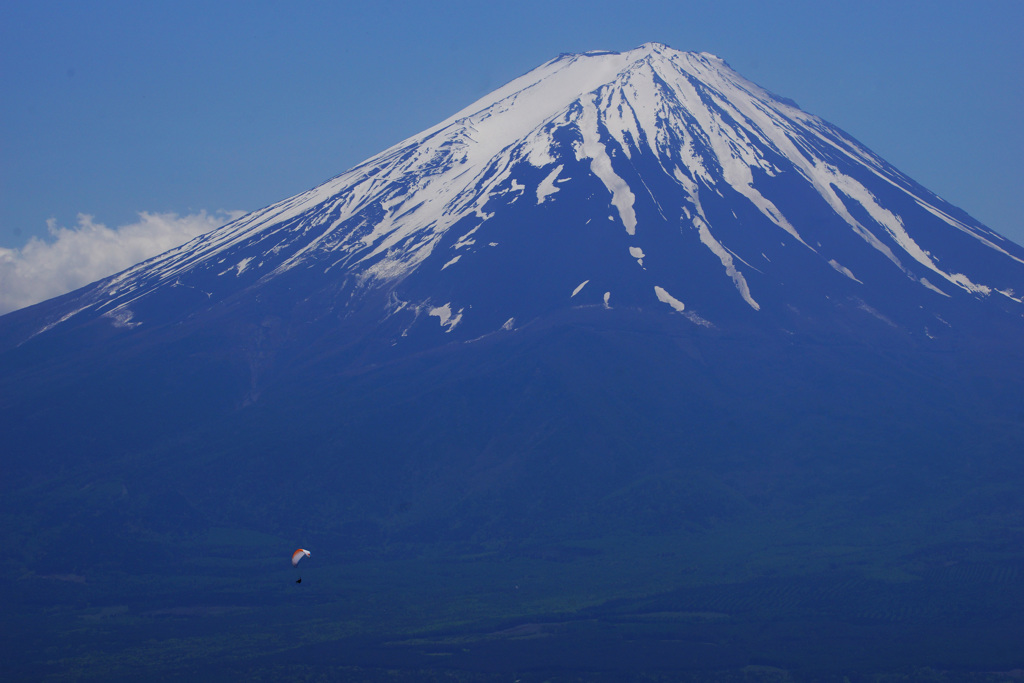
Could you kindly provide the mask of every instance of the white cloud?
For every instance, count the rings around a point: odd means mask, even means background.
[[[0,248],[0,315],[65,293],[127,268],[141,261],[170,249],[241,216],[244,212],[201,212],[183,217],[173,213],[140,213],[138,222],[111,229],[94,221],[92,216],[79,214],[77,228],[58,227],[52,219],[48,223],[51,239],[31,238],[26,245],[18,249]]]

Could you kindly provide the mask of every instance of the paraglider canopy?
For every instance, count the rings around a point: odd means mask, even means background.
[[[304,557],[310,556],[310,551],[300,548],[295,550],[293,554],[291,559],[293,566],[296,566],[300,560]]]

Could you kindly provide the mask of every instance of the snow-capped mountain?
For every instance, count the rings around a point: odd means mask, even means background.
[[[366,650],[372,666],[458,671],[459,661],[478,661],[487,676],[564,669],[571,648],[611,678],[602,649],[635,654],[622,660],[634,679],[655,651],[688,680],[726,665],[739,677],[807,656],[807,677],[819,676],[828,651],[880,651],[893,671],[965,671],[961,645],[973,638],[987,672],[1019,668],[1024,468],[1024,251],[909,179],[832,125],[742,78],[717,57],[648,44],[631,51],[563,55],[317,188],[252,213],[133,268],[67,295],[0,317],[0,544],[0,594],[16,649],[31,651],[12,678],[70,671],[98,676],[186,677],[201,669],[246,678],[250,659],[268,663],[270,676],[312,675],[311,660],[329,664],[324,677],[347,676]],[[296,546],[314,549],[300,589],[287,558]],[[102,653],[103,633],[130,632],[124,656]],[[478,629],[483,645],[462,637],[459,628]],[[538,647],[535,667],[519,647]]]
[[[472,340],[579,307],[657,312],[710,328],[776,329],[878,326],[927,340],[956,327],[965,305],[1019,319],[1024,312],[1024,251],[920,186],[835,127],[743,78],[713,54],[680,52],[652,42],[630,51],[563,55],[522,76],[439,124],[394,146],[318,187],[241,218],[149,261],[24,314],[8,343],[98,319],[126,332],[219,315],[279,315],[297,326],[317,321],[353,337],[376,333],[384,345]]]
[[[609,605],[623,636],[594,642],[664,642],[670,660],[692,665],[690,645],[712,639],[709,662],[735,644],[738,666],[770,661],[777,642],[804,643],[846,613],[881,642],[894,633],[880,615],[901,632],[917,627],[929,651],[975,630],[986,651],[1012,652],[1022,594],[1011,587],[1019,571],[1024,401],[1024,251],[921,187],[833,126],[740,77],[718,58],[649,44],[628,52],[563,55],[317,188],[252,213],[146,262],[70,294],[0,317],[0,544],[0,593],[13,624],[47,672],[64,656],[51,645],[66,641],[93,659],[80,631],[90,625],[139,630],[127,660],[135,668],[157,622],[194,598],[204,625],[184,620],[170,641],[178,677],[199,667],[179,660],[181,643],[217,627],[206,605],[274,630],[284,657],[305,662],[308,644],[336,665],[339,650],[301,634],[363,634],[376,623],[390,644],[397,623],[410,634],[443,633],[490,599],[486,641],[517,623],[592,622],[589,605]],[[295,594],[287,556],[297,547],[313,548],[310,579]],[[793,615],[805,625],[783,638],[774,626],[743,626],[750,613]],[[779,600],[700,602],[703,588]],[[227,626],[247,649],[274,639]],[[531,632],[549,660],[560,644]],[[963,628],[935,640],[936,622]],[[308,629],[291,619],[310,605]],[[665,620],[682,620],[685,630],[664,631]],[[791,585],[810,592],[795,606]],[[424,667],[440,662],[432,645]]]

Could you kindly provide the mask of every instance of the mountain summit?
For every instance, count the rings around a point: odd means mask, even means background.
[[[448,119],[307,192],[271,205],[113,277],[21,316],[29,322],[9,342],[102,317],[108,324],[135,331],[206,315],[284,315],[306,323],[326,320],[352,338],[376,334],[385,346],[417,338],[429,344],[474,339],[570,309],[589,306],[657,311],[712,328],[804,329],[880,325],[919,339],[943,336],[957,321],[967,300],[1018,318],[1024,311],[1024,251],[923,188],[833,126],[741,77],[720,58],[649,43],[627,53],[599,52],[560,56],[502,87]]]

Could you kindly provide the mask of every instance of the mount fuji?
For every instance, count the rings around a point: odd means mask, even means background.
[[[317,188],[265,208],[106,280],[6,321],[8,347],[55,328],[61,331],[95,322],[135,333],[196,318],[284,314],[295,324],[321,321],[353,338],[375,335],[378,342],[400,346],[409,337],[427,344],[462,342],[516,328],[561,311],[590,307],[660,311],[708,328],[753,327],[790,331],[814,322],[828,329],[842,319],[852,325],[892,327],[915,339],[946,335],[963,304],[1019,318],[1024,310],[1024,251],[926,190],[834,127],[742,78],[717,57],[648,44],[631,52],[564,55],[524,75],[436,126],[387,150]]]
[[[968,544],[1000,571],[1020,564],[1020,502],[1024,361],[1024,250],[922,187],[836,127],[743,78],[717,57],[649,43],[630,51],[560,55],[444,120],[307,192],[285,199],[85,288],[0,318],[0,428],[4,434],[4,546],[21,549],[4,561],[5,590],[10,596],[54,576],[101,586],[111,577],[141,576],[171,595],[166,572],[218,573],[173,549],[198,549],[241,567],[241,547],[222,541],[224,529],[265,539],[244,547],[273,557],[275,545],[332,548],[312,556],[383,563],[396,557],[510,557],[523,562],[594,562],[608,572],[578,588],[586,608],[632,599],[666,615],[656,597],[721,584],[805,577],[834,569],[865,584],[863,600],[887,600],[875,588],[895,576],[935,577]],[[994,603],[972,593],[957,617],[966,625],[1024,597],[1016,587]],[[616,565],[606,539],[655,539],[629,547],[642,578]],[[517,615],[567,613],[565,603],[540,598],[511,610]],[[932,597],[919,598],[900,615],[933,623]],[[659,573],[693,553],[682,579]]]

